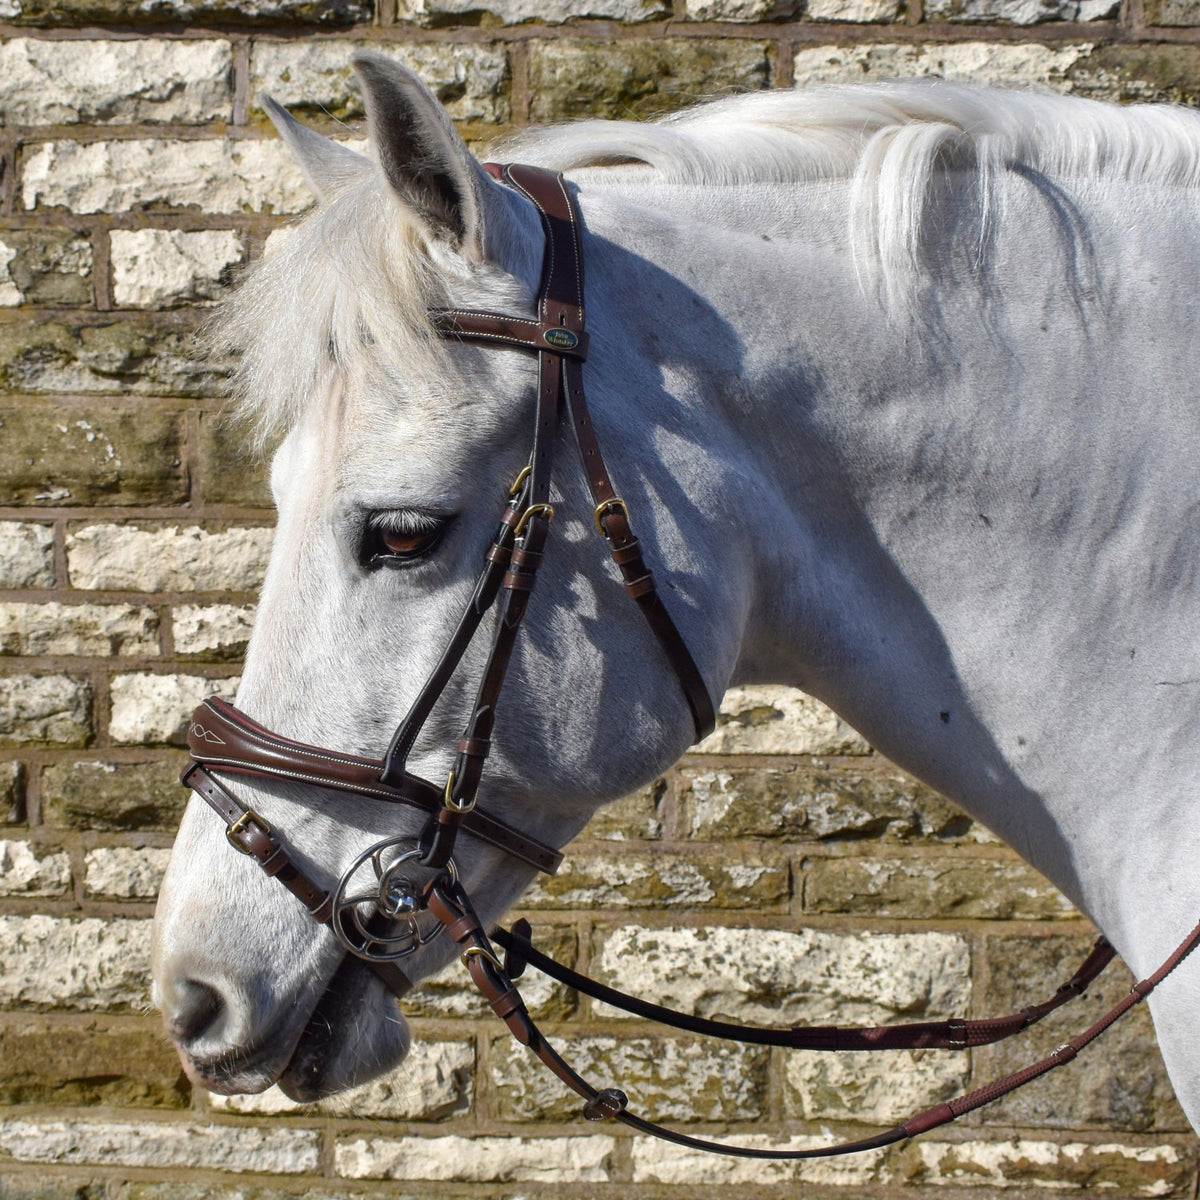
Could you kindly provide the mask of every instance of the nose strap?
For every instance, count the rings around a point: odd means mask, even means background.
[[[329,926],[334,918],[332,898],[296,864],[285,845],[265,820],[238,800],[201,764],[191,761],[186,765],[180,782],[201,796],[225,822],[227,839],[234,848],[255,860],[265,873],[278,880],[303,903],[315,922]],[[412,980],[392,961],[383,961],[359,955],[398,999],[413,988]]]
[[[443,789],[406,771],[397,785],[382,783],[383,760],[349,755],[297,742],[265,729],[227,701],[211,696],[195,710],[187,736],[193,760],[209,772],[220,771],[262,778],[288,780],[402,804],[433,815],[443,807]],[[464,830],[546,874],[554,874],[563,859],[560,851],[523,834],[477,806],[461,816]]]

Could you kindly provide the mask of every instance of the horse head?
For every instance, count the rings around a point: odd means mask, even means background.
[[[544,328],[555,354],[444,333],[437,314],[509,313],[536,327],[552,264],[544,264],[547,220],[535,195],[496,178],[475,159],[432,94],[410,73],[385,57],[362,53],[355,62],[365,93],[372,159],[307,129],[270,101],[267,107],[319,200],[317,206],[258,267],[229,304],[217,336],[238,350],[240,403],[256,437],[275,444],[270,476],[279,522],[235,710],[210,709],[193,723],[193,753],[204,763],[238,739],[318,760],[318,769],[204,774],[210,802],[226,815],[230,841],[274,829],[286,841],[289,869],[312,883],[313,907],[339,896],[353,925],[376,893],[362,897],[358,872],[410,905],[434,873],[426,836],[430,816],[385,788],[441,780],[452,812],[473,808],[543,850],[565,845],[598,806],[653,778],[681,754],[703,723],[694,710],[730,671],[731,633],[742,619],[732,546],[700,569],[694,547],[706,519],[703,486],[691,492],[679,480],[703,475],[703,450],[678,449],[678,402],[640,331],[638,305],[607,305],[623,250],[586,233],[591,338],[622,351],[588,376],[589,398],[628,499],[589,496],[570,432],[540,425],[548,371],[563,371],[582,334]],[[189,1075],[215,1092],[258,1091],[277,1081],[291,1097],[310,1100],[365,1080],[400,1061],[409,1038],[384,979],[244,856],[234,855],[203,798],[191,799],[158,904],[154,958],[155,995]],[[477,816],[442,854],[486,921],[500,915],[532,880],[538,859],[487,833]],[[631,604],[594,528],[620,543],[629,509],[637,510],[643,558],[653,563],[693,674],[689,692],[663,658],[662,636]],[[412,916],[400,976],[414,982],[445,964],[454,946]],[[331,787],[319,764],[385,760],[361,788]],[[498,652],[507,657],[502,698],[477,693]],[[519,602],[525,613],[519,635],[497,652],[498,634]],[[497,615],[480,607],[481,568],[502,596]],[[486,772],[462,795],[463,760],[475,772],[486,756]],[[484,553],[506,560],[488,577]]]

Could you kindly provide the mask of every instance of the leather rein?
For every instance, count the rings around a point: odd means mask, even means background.
[[[695,1017],[627,996],[557,963],[533,948],[528,922],[485,934],[451,856],[460,830],[543,872],[557,871],[563,855],[484,811],[477,802],[501,689],[543,554],[553,509],[550,496],[555,447],[564,422],[571,424],[594,505],[594,519],[631,598],[639,605],[691,710],[697,741],[713,729],[716,717],[707,685],[659,593],[631,525],[627,507],[612,484],[587,410],[581,373],[589,345],[584,320],[582,243],[577,209],[561,175],[535,166],[485,164],[489,173],[530,200],[539,212],[547,241],[536,318],[467,310],[436,310],[431,317],[443,338],[537,353],[539,370],[533,443],[528,464],[514,481],[472,596],[447,646],[380,760],[303,744],[270,731],[224,700],[210,697],[194,712],[187,737],[191,756],[180,781],[201,796],[225,823],[227,840],[287,887],[348,951],[365,961],[397,997],[413,986],[397,963],[445,930],[462,949],[462,959],[475,985],[517,1039],[584,1100],[583,1115],[590,1120],[614,1119],[632,1128],[689,1148],[748,1158],[798,1160],[875,1150],[947,1123],[1063,1065],[1152,991],[1200,942],[1200,923],[1162,966],[1090,1027],[1040,1061],[953,1100],[934,1106],[875,1136],[836,1145],[786,1150],[741,1146],[698,1138],[656,1124],[629,1112],[626,1094],[616,1087],[596,1088],[570,1066],[537,1027],[514,981],[529,964],[567,986],[641,1017],[699,1034],[760,1045],[817,1050],[966,1049],[999,1041],[1031,1026],[1085,990],[1116,955],[1102,936],[1079,969],[1050,999],[1001,1018],[923,1022],[871,1028],[820,1027],[760,1028]],[[421,836],[387,838],[361,852],[330,893],[309,878],[268,823],[229,791],[213,772],[298,782],[416,808],[428,814]],[[408,771],[405,760],[487,613],[495,610],[492,639],[481,681],[447,781],[440,787]]]

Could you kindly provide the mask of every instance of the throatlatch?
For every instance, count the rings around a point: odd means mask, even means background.
[[[534,440],[528,464],[514,482],[470,601],[440,659],[380,760],[305,745],[269,731],[223,700],[209,699],[195,711],[187,739],[193,756],[181,778],[225,821],[228,840],[291,890],[319,923],[328,924],[347,951],[365,960],[397,996],[412,986],[395,962],[419,950],[444,928],[458,945],[472,980],[516,1038],[584,1100],[583,1115],[590,1120],[615,1119],[632,1128],[689,1148],[748,1158],[790,1160],[825,1157],[882,1148],[953,1120],[1063,1065],[1157,986],[1200,942],[1199,924],[1162,967],[1089,1028],[1035,1064],[949,1102],[935,1106],[878,1135],[839,1145],[788,1151],[729,1145],[666,1129],[629,1112],[627,1095],[617,1087],[595,1088],[572,1068],[539,1031],[514,982],[528,963],[586,994],[641,1016],[700,1034],[764,1045],[827,1051],[940,1047],[966,1049],[1018,1034],[1082,992],[1115,955],[1102,938],[1075,975],[1048,1000],[1006,1017],[919,1023],[862,1029],[831,1027],[767,1029],[706,1020],[637,1000],[557,964],[533,948],[526,922],[493,934],[506,953],[502,961],[478,920],[452,857],[458,833],[464,831],[544,873],[556,871],[562,854],[491,816],[477,804],[502,685],[537,576],[554,510],[549,495],[560,422],[571,422],[594,505],[594,522],[673,671],[690,708],[698,741],[716,723],[711,696],[690,651],[659,595],[630,522],[628,508],[611,481],[587,410],[581,374],[589,347],[584,324],[582,239],[576,208],[562,176],[536,167],[487,165],[490,173],[531,200],[540,214],[547,242],[536,318],[449,309],[431,314],[442,337],[537,353],[539,364]],[[417,808],[429,814],[420,837],[387,838],[361,851],[330,894],[304,875],[270,825],[218,781],[214,772],[297,781]],[[488,612],[495,612],[489,655],[451,771],[441,788],[409,772],[406,763],[416,739]]]

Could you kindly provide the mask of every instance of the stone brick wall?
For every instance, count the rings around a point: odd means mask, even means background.
[[[801,1168],[709,1159],[576,1122],[573,1103],[516,1052],[451,973],[405,1002],[419,1039],[409,1068],[338,1105],[298,1110],[275,1094],[219,1101],[188,1087],[148,1008],[146,960],[152,904],[184,798],[175,784],[182,718],[204,693],[234,689],[273,520],[259,470],[242,462],[219,422],[223,368],[190,355],[190,335],[223,284],[308,197],[254,99],[265,88],[328,131],[362,116],[346,67],[351,46],[373,42],[420,69],[476,143],[532,120],[652,113],[726,91],[915,72],[1044,85],[1093,97],[1195,101],[1200,92],[1200,2],[1191,0],[720,0],[0,0],[0,809],[0,1196],[14,1200],[260,1200],[280,1196],[704,1200],[736,1196],[973,1197],[1079,1189],[1121,1196],[1196,1194],[1197,1154],[1140,1013],[1070,1070],[959,1126],[889,1152]],[[727,697],[721,729],[664,780],[602,814],[525,906],[552,948],[603,977],[681,1006],[764,1021],[867,1021],[1005,1010],[1053,988],[1088,945],[1088,930],[1057,894],[970,820],[880,759],[833,716],[793,693],[742,690]],[[535,979],[528,988],[540,1017],[596,1076],[625,1080],[649,1115],[746,1140],[851,1136],[1041,1054],[1121,991],[1117,977],[1014,1049],[900,1055],[877,1065],[705,1044],[630,1021]],[[712,978],[701,994],[687,968],[699,962]]]

